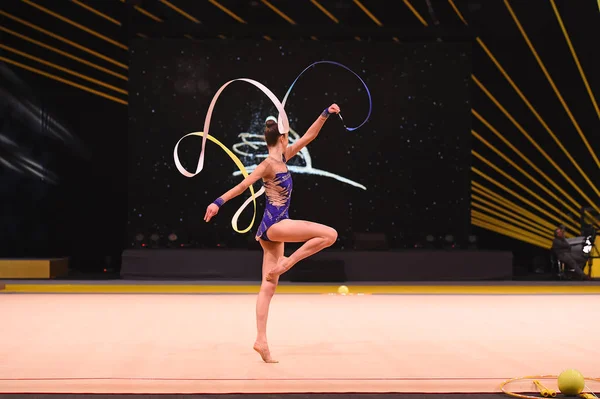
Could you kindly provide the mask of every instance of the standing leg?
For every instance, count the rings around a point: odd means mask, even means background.
[[[268,363],[278,363],[272,359],[269,351],[267,337],[267,322],[270,304],[272,298],[275,292],[278,282],[278,278],[267,282],[266,278],[268,271],[275,267],[279,258],[283,256],[284,250],[284,242],[271,242],[260,240],[260,243],[263,249],[263,255],[262,278],[261,287],[257,299],[256,307],[257,337],[254,346],[254,350],[260,354],[263,360]]]
[[[288,270],[301,260],[306,258],[332,245],[337,239],[337,234],[336,230],[328,226],[312,222],[287,219],[279,222],[269,228],[269,237],[274,240],[284,242],[304,242],[304,244],[288,257],[281,256],[277,262],[275,268],[271,269],[267,275],[267,280],[271,281]]]

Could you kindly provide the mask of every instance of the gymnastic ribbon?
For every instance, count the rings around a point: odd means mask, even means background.
[[[319,64],[330,64],[334,65],[339,66],[347,70],[356,76],[360,80],[364,87],[369,101],[369,108],[368,113],[366,117],[361,124],[356,127],[345,127],[347,131],[353,131],[358,129],[366,123],[370,117],[372,110],[372,99],[371,94],[366,84],[361,77],[349,68],[344,65],[334,61],[328,61],[324,60],[315,62],[304,69],[296,78],[290,86],[288,90],[283,99],[282,104],[285,108],[285,105],[294,85],[303,74],[310,69]]]
[[[186,177],[190,178],[195,176],[203,170],[205,153],[206,141],[208,140],[218,145],[234,162],[244,177],[245,179],[249,175],[243,164],[237,156],[223,144],[213,136],[209,134],[211,118],[217,100],[225,88],[234,82],[241,81],[249,83],[255,86],[263,92],[272,102],[278,110],[278,129],[281,134],[289,133],[289,120],[284,108],[287,100],[295,84],[302,75],[317,64],[331,64],[339,66],[353,73],[362,83],[366,90],[369,102],[369,110],[366,118],[359,126],[352,128],[344,127],[349,131],[353,131],[359,128],[367,122],[371,114],[372,108],[372,101],[370,92],[366,84],[360,77],[360,76],[347,67],[339,63],[332,61],[318,61],[305,68],[295,79],[285,95],[282,102],[264,85],[254,80],[246,78],[240,78],[231,80],[222,85],[213,98],[207,111],[203,131],[189,133],[180,138],[175,145],[173,153],[175,165],[181,174]],[[232,218],[231,222],[233,229],[237,232],[242,234],[248,232],[252,227],[256,218],[257,211],[256,198],[264,193],[264,185],[255,195],[253,185],[249,186],[251,195],[236,212]],[[187,171],[182,165],[179,159],[178,152],[179,145],[181,141],[190,136],[198,136],[202,137],[202,145],[197,167],[194,173]],[[254,213],[251,221],[248,227],[242,230],[238,229],[238,218],[251,201],[253,202]]]

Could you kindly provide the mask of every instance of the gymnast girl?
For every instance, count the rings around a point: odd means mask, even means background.
[[[224,203],[241,194],[251,185],[262,178],[265,190],[266,204],[263,217],[256,234],[255,238],[260,244],[263,250],[262,281],[256,304],[257,336],[253,349],[259,353],[265,363],[277,363],[270,355],[266,334],[268,313],[271,299],[275,292],[279,277],[300,261],[332,245],[338,239],[336,230],[328,226],[308,221],[290,219],[288,214],[292,190],[292,178],[286,164],[293,157],[303,148],[316,138],[330,114],[339,114],[340,110],[337,104],[333,104],[324,110],[302,137],[288,147],[288,134],[280,134],[277,123],[272,120],[267,120],[264,134],[269,154],[267,158],[258,165],[255,170],[240,183],[217,199],[207,207],[204,220],[207,222],[216,215]],[[288,257],[284,256],[284,242],[304,242],[304,244]]]

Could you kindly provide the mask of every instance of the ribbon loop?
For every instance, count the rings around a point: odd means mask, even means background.
[[[364,125],[369,119],[371,115],[372,109],[372,99],[371,94],[366,84],[360,76],[349,68],[344,65],[334,61],[328,61],[324,60],[315,62],[307,67],[298,75],[289,88],[283,99],[282,104],[284,108],[291,91],[295,84],[302,75],[311,68],[318,64],[330,64],[342,67],[356,76],[360,80],[364,87],[368,96],[369,106],[368,114],[361,124],[356,127],[345,127],[347,131],[353,131],[358,129]]]

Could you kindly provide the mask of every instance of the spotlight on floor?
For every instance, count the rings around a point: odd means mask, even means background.
[[[426,247],[429,248],[434,248],[435,242],[435,238],[432,234],[426,236]]]
[[[159,246],[159,242],[160,238],[159,234],[155,233],[153,233],[150,237],[151,243],[151,247],[154,248],[158,248]]]
[[[177,243],[178,237],[174,232],[168,235],[168,247],[173,248],[178,246]],[[183,246],[182,244],[181,246]]]
[[[469,245],[468,246],[469,249],[477,249],[477,244],[478,240],[477,236],[473,235],[469,235],[468,240]]]
[[[140,233],[138,233],[135,237],[135,242],[133,243],[133,247],[145,247],[145,243],[143,242],[145,237],[144,234]]]
[[[447,249],[451,249],[455,248],[455,239],[453,235],[451,234],[447,234],[444,239],[444,248]]]

